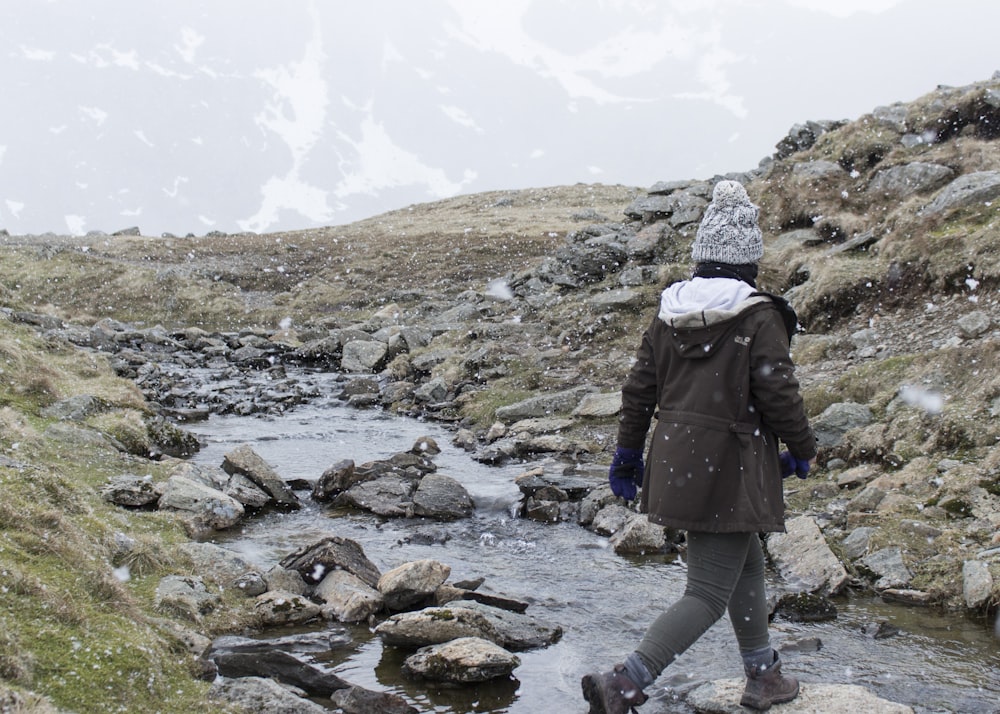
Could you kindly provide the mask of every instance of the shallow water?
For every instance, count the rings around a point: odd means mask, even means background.
[[[545,649],[521,653],[515,681],[457,689],[440,688],[402,678],[398,668],[407,653],[384,647],[365,625],[350,627],[356,646],[331,660],[338,675],[359,686],[400,693],[421,711],[448,713],[487,712],[519,714],[586,711],[579,689],[580,676],[595,668],[607,667],[632,650],[658,612],[681,594],[684,584],[684,561],[674,555],[629,559],[616,556],[605,539],[573,524],[542,524],[511,516],[520,495],[513,480],[527,464],[492,467],[480,464],[451,444],[451,433],[438,424],[345,407],[333,398],[320,398],[279,418],[219,417],[187,426],[206,443],[194,461],[217,467],[225,453],[240,444],[249,444],[286,479],[314,480],[333,463],[346,458],[361,463],[408,450],[419,437],[432,436],[443,450],[434,460],[440,472],[462,481],[478,507],[473,517],[450,525],[428,521],[384,521],[369,515],[335,512],[300,493],[305,507],[293,513],[270,513],[247,521],[240,530],[220,535],[216,541],[267,568],[297,548],[333,534],[356,539],[382,572],[414,559],[433,558],[452,567],[450,581],[485,577],[481,590],[529,601],[528,614],[565,629],[560,642]],[[837,620],[820,624],[773,623],[772,634],[775,646],[809,637],[821,638],[819,651],[784,653],[785,669],[805,682],[861,684],[884,698],[912,706],[917,712],[1000,712],[1000,647],[992,623],[887,603],[872,597],[839,598]],[[662,675],[643,712],[689,712],[675,695],[707,680],[741,676],[742,671],[731,629],[723,619]],[[862,630],[873,622],[887,622],[902,630],[899,636],[877,641]],[[424,545],[409,541],[415,533],[449,537],[445,543]],[[314,375],[326,395],[335,390]]]

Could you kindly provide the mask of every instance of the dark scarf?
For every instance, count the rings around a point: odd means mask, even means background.
[[[715,262],[700,262],[695,267],[692,277],[711,278],[728,278],[741,280],[756,289],[756,279],[759,267],[755,264],[747,264],[739,265]]]

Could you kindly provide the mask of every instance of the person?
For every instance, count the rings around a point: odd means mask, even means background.
[[[641,487],[640,508],[652,522],[687,532],[687,577],[684,595],[655,619],[634,651],[610,670],[586,674],[580,683],[592,714],[623,714],[647,700],[644,690],[728,610],[748,680],[740,704],[761,710],[798,696],[798,680],[781,672],[781,661],[770,643],[764,574],[765,560],[759,533],[785,531],[782,479],[794,472],[804,479],[815,460],[816,442],[804,408],[789,349],[791,337],[798,327],[795,313],[785,299],[756,290],[756,278],[763,247],[757,209],[740,182],[718,181],[691,248],[695,266],[692,278],[672,284],[662,292],[658,313],[644,334],[623,389],[617,446],[608,476],[614,494],[632,501]],[[652,418],[656,420],[644,468],[643,451]]]

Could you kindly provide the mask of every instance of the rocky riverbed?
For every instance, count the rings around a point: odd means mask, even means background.
[[[430,440],[380,460],[361,455],[334,464],[304,490],[250,449],[234,450],[218,470],[195,469],[188,459],[200,446],[185,427],[209,414],[282,415],[321,396],[306,373],[336,374],[335,389],[345,405],[437,422],[472,459],[497,467],[529,461],[516,479],[519,518],[604,533],[618,554],[683,552],[683,535],[656,529],[609,494],[603,478],[614,437],[620,381],[662,286],[687,274],[689,245],[715,179],[665,182],[645,189],[585,186],[465,197],[388,214],[353,226],[278,236],[145,237],[128,232],[80,237],[3,235],[4,483],[15,504],[2,511],[5,592],[44,603],[49,573],[30,570],[52,534],[96,507],[87,492],[130,520],[95,537],[104,559],[84,578],[98,599],[142,603],[185,623],[178,630],[205,674],[215,673],[221,651],[246,660],[242,645],[217,638],[306,613],[338,623],[352,606],[383,623],[392,621],[379,574],[361,577],[335,558],[270,573],[239,573],[239,586],[217,574],[178,567],[169,552],[191,557],[199,542],[272,508],[294,510],[303,498],[385,519],[421,518],[450,525],[469,517],[471,504],[460,480],[436,471]],[[819,467],[807,480],[786,482],[789,532],[766,539],[775,571],[809,601],[774,601],[776,616],[820,618],[852,592],[971,617],[991,629],[1000,595],[1000,409],[997,199],[1000,195],[1000,84],[996,78],[966,87],[942,87],[910,103],[879,107],[855,121],[811,122],[794,128],[759,168],[737,175],[761,208],[766,240],[761,286],[789,297],[803,323],[792,349],[821,448]],[[484,626],[451,649],[432,651],[406,665],[407,670],[505,678],[518,667],[509,640]],[[4,618],[1,675],[19,691],[42,680],[64,702],[66,685],[32,662],[60,656],[31,648],[36,635]],[[416,614],[452,595],[483,613],[474,583],[449,583],[444,560],[409,564],[424,580],[411,606]],[[145,591],[126,592],[110,575],[121,563],[146,564]],[[339,583],[333,605],[307,579],[316,567],[359,579]],[[142,529],[180,523],[187,543],[159,544]],[[84,471],[64,450],[104,454]],[[514,595],[497,618],[530,615]],[[64,610],[55,629],[87,618]],[[93,482],[84,493],[65,472]],[[559,623],[531,622],[555,636]]]

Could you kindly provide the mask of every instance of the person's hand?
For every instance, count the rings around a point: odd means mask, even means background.
[[[797,459],[787,451],[784,451],[779,454],[779,458],[781,475],[783,479],[795,474],[801,479],[807,478],[810,468],[810,460]]]
[[[617,447],[609,471],[609,481],[613,494],[628,501],[636,498],[638,488],[642,485],[644,474],[643,453],[641,449],[634,449],[622,447]]]

